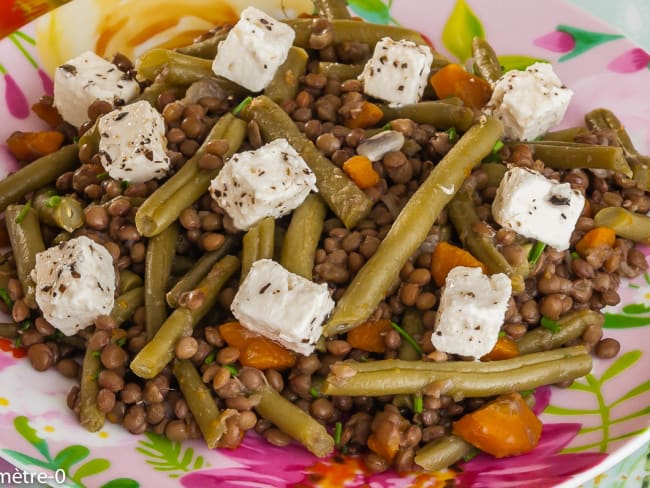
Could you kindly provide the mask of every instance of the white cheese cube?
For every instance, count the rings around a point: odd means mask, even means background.
[[[492,206],[493,218],[497,223],[526,237],[536,239],[560,251],[569,249],[571,235],[585,204],[585,198],[579,191],[571,189],[570,183],[560,183],[549,179],[537,172],[522,167],[514,167],[507,171],[498,188]]]
[[[440,303],[432,336],[432,343],[437,350],[453,354],[478,358],[490,352],[497,341],[511,294],[511,282],[507,275],[500,273],[488,277],[478,268],[458,266],[449,271],[441,296]]]
[[[164,177],[169,170],[170,161],[166,152],[167,142],[165,135],[165,122],[161,114],[157,111],[146,101],[140,101],[114,110],[100,118],[98,124],[98,131],[100,135],[99,152],[101,163],[112,179],[139,183]]]
[[[32,277],[35,283],[35,299],[43,314],[44,318],[65,335],[70,336],[92,324],[98,316],[110,313],[113,309],[116,281],[112,257],[105,247],[84,236],[68,240],[37,254]]]
[[[86,51],[57,68],[54,76],[54,104],[64,120],[74,126],[79,127],[89,119],[87,114],[88,108],[95,100],[101,100],[116,105],[122,105],[129,102],[140,93],[139,84],[111,63],[90,51]]]
[[[247,328],[277,342],[299,354],[308,355],[312,353],[321,334],[323,322],[334,307],[334,302],[331,298],[326,284],[318,284],[288,271],[274,260],[263,259],[254,262],[235,296],[231,306],[232,314]]]
[[[397,105],[418,103],[424,91],[430,71],[433,55],[429,47],[416,44],[410,41],[402,40],[396,41],[387,37],[380,40],[376,45],[372,57],[366,64],[359,78],[363,82],[365,94]]]
[[[255,150],[243,152],[234,155],[226,163],[218,175],[211,181],[210,188],[211,195],[233,220],[234,225],[239,229],[246,230],[264,218],[269,217],[278,218],[287,214],[299,206],[311,191],[316,189],[316,178],[303,159],[285,139],[277,139]]]
[[[212,67],[214,73],[227,79],[254,92],[261,91],[270,83],[279,67],[285,61],[296,34],[293,29],[254,7],[248,7],[241,12],[240,19],[229,32],[225,40],[220,43]]]
[[[549,63],[536,63],[528,67],[525,71],[513,70],[506,73],[496,82],[491,98],[485,108],[485,113],[494,116],[503,122],[505,137],[514,140],[532,140],[548,131],[560,123],[564,116],[574,92],[564,86]]]

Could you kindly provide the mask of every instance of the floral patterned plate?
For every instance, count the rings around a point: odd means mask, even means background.
[[[605,333],[621,342],[621,354],[614,360],[596,362],[592,373],[568,389],[542,388],[535,392],[545,425],[540,444],[533,452],[516,458],[497,460],[482,454],[462,464],[459,470],[444,472],[370,475],[357,459],[338,456],[318,460],[296,445],[276,448],[250,435],[237,450],[208,450],[200,442],[176,443],[152,434],[133,436],[110,424],[94,435],[83,430],[65,405],[65,395],[71,384],[54,372],[37,373],[24,361],[24,350],[0,338],[0,456],[28,472],[47,472],[52,486],[65,477],[65,486],[106,488],[148,486],[222,487],[319,486],[463,487],[556,486],[578,486],[626,458],[650,439],[650,376],[648,369],[650,350],[650,275],[620,285],[621,305],[608,310]],[[650,56],[595,19],[560,0],[439,0],[431,3],[418,0],[348,0],[354,14],[374,22],[404,24],[425,33],[439,50],[459,61],[468,61],[472,36],[486,36],[501,56],[501,63],[508,68],[523,67],[537,59],[552,62],[563,81],[576,92],[563,125],[576,125],[586,111],[604,105],[620,115],[641,151],[650,152],[650,99],[647,95]],[[43,125],[29,110],[42,93],[52,93],[51,69],[88,48],[106,56],[118,50],[133,56],[152,46],[182,44],[215,23],[235,20],[239,11],[252,2],[280,18],[313,9],[308,0],[219,0],[75,0],[0,42],[0,88],[5,98],[0,104],[0,142],[15,130],[35,130]],[[6,147],[0,143],[0,177],[17,168]],[[644,461],[637,455],[625,461],[624,471]]]

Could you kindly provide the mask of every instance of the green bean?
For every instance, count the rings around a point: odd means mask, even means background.
[[[89,146],[89,153],[94,154],[98,152],[99,148],[100,136],[97,127],[99,118],[97,119],[94,124],[79,137],[77,144],[80,149],[85,146]]]
[[[330,20],[337,19],[350,19],[350,14],[347,7],[347,0],[314,0],[314,6],[317,10],[320,16],[322,16]]]
[[[100,351],[87,346],[82,363],[79,396],[79,417],[81,425],[90,432],[97,432],[102,428],[105,422],[105,415],[99,408],[97,402],[97,395],[100,388],[97,379],[102,367],[99,355]]]
[[[0,323],[0,337],[11,339],[18,337],[18,333],[20,328],[18,324],[14,323]]]
[[[22,286],[25,302],[31,308],[36,308],[35,295],[35,284],[30,275],[35,266],[37,253],[44,251],[45,247],[41,233],[40,224],[36,210],[23,205],[10,205],[6,208],[5,215],[6,225],[15,261],[18,278]]]
[[[153,84],[145,88],[139,96],[133,101],[145,100],[156,109],[159,107],[158,100],[161,94],[165,92],[172,92],[177,100],[183,97],[185,92],[185,87],[164,82],[154,82]]]
[[[548,132],[542,136],[542,141],[567,142],[574,142],[575,138],[583,135],[588,134],[588,130],[584,127],[579,126],[577,127],[572,127],[565,129],[549,132]]]
[[[332,452],[334,448],[334,440],[328,433],[325,427],[296,405],[285,398],[270,386],[266,385],[257,392],[260,396],[259,402],[255,408],[261,416],[270,421],[281,430],[304,446],[316,456],[323,457]]]
[[[196,259],[188,255],[180,255],[176,254],[173,260],[171,269],[171,273],[172,277],[177,277],[186,273],[195,265]]]
[[[535,157],[543,161],[545,165],[554,169],[602,169],[614,171],[632,177],[633,173],[624,156],[623,151],[620,147],[606,146],[566,142],[546,141],[526,142],[526,144],[533,149]]]
[[[226,431],[226,419],[238,413],[230,408],[220,412],[218,406],[209,389],[202,380],[197,370],[190,360],[180,360],[173,363],[172,371],[178,382],[179,387],[193,418],[197,423],[207,445],[211,449],[216,448],[221,437]]]
[[[346,227],[351,228],[368,215],[372,206],[372,202],[358,186],[352,182],[344,172],[323,155],[305,135],[301,132],[287,113],[266,96],[258,96],[239,114],[248,121],[255,120],[258,124],[266,143],[279,138],[286,138],[293,147],[304,159],[316,176],[318,190],[321,196],[331,210],[339,217]]]
[[[202,255],[187,272],[166,294],[166,300],[169,306],[174,308],[178,306],[178,300],[181,294],[193,290],[208,273],[215,263],[234,249],[237,240],[232,236],[228,236],[221,247],[216,250],[204,253]]]
[[[496,141],[501,139],[504,127],[498,120],[487,118],[485,123],[471,127],[434,168],[426,179],[405,205],[373,256],[367,261],[346,289],[324,329],[323,335],[327,337],[350,330],[368,318],[376,308],[399,275],[401,269],[425,239],[438,216],[453,197],[473,168],[480,163],[481,159],[490,153]]]
[[[472,194],[473,190],[469,185],[465,185],[452,200],[448,207],[449,217],[464,247],[475,257],[485,265],[489,274],[502,273],[506,274],[511,280],[513,291],[518,292],[525,288],[524,278],[529,273],[529,267],[527,262],[522,266],[515,268],[511,266],[490,237],[484,235],[476,231],[476,224],[481,221],[477,214]]]
[[[274,241],[275,225],[275,220],[271,217],[267,217],[250,228],[243,237],[242,242],[242,259],[240,279],[242,283],[254,262],[261,259],[273,259],[275,239]]]
[[[323,394],[338,396],[375,396],[405,394],[415,394],[434,382],[446,382],[445,394],[452,396],[462,396],[466,398],[488,397],[514,391],[522,391],[577,378],[591,372],[592,360],[589,354],[585,353],[560,360],[541,362],[499,372],[483,372],[479,370],[481,363],[477,363],[477,372],[439,372],[411,369],[391,369],[358,373],[349,377],[342,377],[329,374],[323,386]]]
[[[111,312],[111,316],[119,326],[131,318],[137,309],[145,303],[145,287],[140,286],[121,293],[115,300],[114,306]]]
[[[32,201],[34,207],[38,213],[39,218],[42,222],[51,226],[60,228],[68,232],[72,232],[81,227],[84,223],[84,211],[82,206],[77,199],[71,197],[56,195],[56,191],[51,188],[47,188],[39,190],[35,193]]]
[[[62,147],[58,151],[42,157],[23,167],[0,182],[0,212],[4,211],[9,204],[17,201],[29,193],[43,187],[56,181],[59,176],[67,171],[73,170],[78,164],[78,146],[75,144]]]
[[[352,376],[357,373],[391,370],[395,369],[428,371],[434,373],[473,373],[477,374],[503,372],[526,366],[547,362],[556,361],[583,355],[587,353],[586,347],[579,345],[578,346],[566,347],[530,353],[524,353],[512,359],[482,362],[466,361],[449,361],[445,362],[417,361],[394,359],[378,360],[362,362],[349,360],[334,363],[330,368],[333,375],[340,377]]]
[[[228,157],[237,151],[244,139],[246,132],[246,124],[229,113],[221,117],[214,126],[199,149],[183,166],[179,171],[170,178],[143,202],[139,207],[135,218],[136,226],[141,235],[151,237],[161,232],[175,221],[183,210],[191,205],[207,191],[211,180],[218,174],[219,169],[206,171],[199,168],[198,162],[205,153],[207,144],[213,139],[226,139],[230,146],[224,157]]]
[[[305,74],[309,57],[307,52],[303,49],[298,47],[292,46],[289,50],[287,57],[283,64],[279,67],[271,81],[264,90],[264,94],[277,103],[281,103],[287,100],[291,100],[295,99],[298,92],[300,77]]]
[[[186,46],[181,47],[174,49],[179,53],[200,58],[212,60],[214,59],[218,51],[218,46],[221,41],[225,40],[231,27],[230,25],[223,25],[213,36],[198,42],[194,42]]]
[[[392,107],[387,104],[381,104],[379,105],[383,113],[383,117],[380,123],[384,124],[399,118],[407,118],[421,124],[428,124],[432,125],[438,129],[447,129],[454,126],[459,131],[464,132],[469,129],[473,122],[473,111],[469,108],[444,101],[436,100],[404,105],[397,107]]]
[[[175,221],[160,233],[150,238],[147,245],[145,260],[144,285],[145,295],[145,325],[147,341],[151,339],[165,320],[168,314],[166,300],[165,301],[166,286],[170,276],[179,232],[179,226]]]
[[[607,227],[615,231],[618,236],[637,242],[645,244],[650,244],[650,217],[640,213],[636,213],[620,207],[607,207],[598,211],[594,218],[594,225]]]
[[[585,120],[588,127],[592,130],[612,129],[616,131],[617,140],[624,152],[628,162],[632,169],[634,178],[639,188],[646,190],[650,190],[650,157],[640,154],[633,144],[629,135],[624,127],[614,113],[606,109],[596,109],[586,115]]]
[[[402,317],[401,328],[413,338],[417,341],[423,333],[423,327],[422,318],[418,310],[408,309]],[[420,353],[406,340],[402,339],[401,343],[398,349],[398,356],[400,360],[407,361],[419,361],[421,357]]]
[[[401,39],[411,41],[417,44],[427,45],[421,34],[413,30],[397,26],[387,25],[382,25],[343,19],[335,19],[330,21],[330,26],[333,37],[333,43],[340,43],[346,41],[355,41],[368,44],[372,50],[375,44],[383,38],[388,37],[395,39]],[[310,47],[309,42],[311,34],[311,29],[314,19],[293,19],[284,21],[293,28],[296,34],[293,44],[306,49]]]
[[[124,269],[119,271],[119,294],[124,293],[135,288],[143,286],[143,279],[137,274],[127,269]]]
[[[535,352],[541,351],[545,351],[558,348],[571,341],[580,337],[589,325],[601,326],[604,322],[604,316],[597,312],[589,310],[581,310],[566,314],[557,321],[559,327],[559,331],[553,332],[543,327],[536,328],[526,333],[522,338],[517,341],[517,345],[520,353],[524,355]]]
[[[414,460],[415,464],[426,470],[437,471],[444,469],[462,459],[471,453],[476,449],[458,436],[450,435],[432,441],[416,451]]]
[[[508,169],[507,166],[501,163],[495,163],[485,163],[481,164],[480,168],[485,171],[488,179],[488,185],[491,186],[498,187],[501,181]]]
[[[202,294],[204,299],[202,304],[195,308],[177,307],[162,325],[155,335],[134,358],[130,366],[131,370],[140,377],[149,379],[159,374],[174,357],[174,348],[177,341],[182,337],[191,334],[198,321],[209,312],[216,302],[221,289],[227,281],[240,267],[240,262],[238,258],[228,255],[216,263],[198,285],[196,289],[197,293]]]
[[[478,75],[492,84],[496,83],[498,79],[502,76],[503,72],[501,65],[493,48],[486,40],[478,37],[474,37],[472,43],[472,53],[474,60],[476,70]]]
[[[0,288],[7,290],[9,280],[17,275],[16,268],[14,264],[13,260],[9,260],[2,256],[0,256]],[[0,226],[5,224],[0,221]]]
[[[324,74],[329,78],[337,79],[342,81],[352,79],[356,79],[362,72],[364,68],[364,64],[347,64],[332,62],[319,62],[317,70],[318,74]]]
[[[326,208],[321,198],[316,194],[310,194],[298,208],[294,210],[291,220],[282,244],[280,264],[289,271],[311,280],[316,250],[319,242],[323,227],[326,212]]]

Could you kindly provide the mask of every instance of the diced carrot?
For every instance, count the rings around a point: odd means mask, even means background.
[[[531,451],[538,443],[541,435],[542,423],[535,415],[519,393],[512,393],[502,395],[475,411],[465,415],[453,424],[453,433],[481,450],[498,458],[517,455]]]
[[[435,283],[439,286],[443,286],[448,274],[453,268],[458,266],[473,267],[480,267],[485,274],[488,270],[484,264],[467,251],[459,247],[449,244],[442,240],[436,247],[432,256],[431,266],[431,270]]]
[[[51,103],[47,103],[42,100],[31,106],[32,110],[37,116],[48,124],[53,129],[59,126],[63,121],[59,113],[55,107]]]
[[[379,182],[379,174],[375,171],[369,158],[361,155],[354,155],[343,163],[343,169],[359,188],[364,189],[374,186]]]
[[[345,126],[352,129],[357,128],[367,128],[377,124],[383,117],[383,113],[379,106],[373,103],[366,101],[364,101],[361,106],[359,111],[347,118],[344,122]]]
[[[516,357],[520,354],[516,342],[507,336],[503,336],[498,338],[497,342],[491,351],[487,354],[481,357],[481,361],[488,361],[503,360]]]
[[[261,335],[249,330],[238,322],[237,321],[227,322],[219,326],[219,333],[224,340],[229,346],[237,348],[240,352],[239,362],[244,366],[254,367],[260,369],[269,369],[271,368],[280,370],[289,368],[294,366],[297,360],[296,354],[277,343]]]
[[[576,250],[583,258],[593,250],[606,247],[613,247],[616,237],[615,231],[607,227],[595,227],[589,231],[580,239],[576,245]]]
[[[64,141],[64,137],[62,133],[55,131],[29,132],[23,132],[17,131],[10,135],[6,142],[9,149],[16,158],[18,160],[22,162],[30,162],[41,157],[54,152],[60,148]]]
[[[383,443],[374,433],[368,437],[367,444],[368,448],[384,459],[392,463],[399,449],[400,439],[400,435],[398,429],[392,429],[387,439],[383,439]]]
[[[442,99],[455,96],[461,99],[467,107],[475,109],[481,109],[486,105],[492,94],[492,89],[489,83],[485,80],[469,73],[459,64],[449,64],[439,70],[430,78],[430,82],[435,91],[438,98]]]
[[[295,353],[276,343],[262,336],[258,336],[258,338],[249,341],[240,352],[239,362],[244,366],[254,367],[261,370],[270,369],[274,369],[281,370],[293,367],[297,361]]]
[[[347,337],[347,341],[352,347],[370,352],[381,353],[385,352],[385,346],[384,337],[386,333],[392,329],[391,322],[389,319],[382,319],[375,321],[368,321],[361,324],[348,332]]]

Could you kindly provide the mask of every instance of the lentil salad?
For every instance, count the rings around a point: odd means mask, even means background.
[[[391,121],[391,130],[404,125],[402,132],[406,137],[405,148],[386,155],[380,164],[372,165],[380,177],[380,185],[366,189],[366,195],[375,202],[368,221],[348,230],[340,221],[333,218],[324,219],[322,237],[315,254],[313,271],[315,280],[328,283],[337,299],[341,297],[342,291],[361,267],[376,251],[406,200],[421,183],[427,174],[455,143],[453,132],[447,132],[444,126],[435,128],[412,121]],[[536,264],[532,275],[538,278],[524,292],[514,296],[507,311],[504,330],[510,338],[517,339],[529,330],[537,327],[542,316],[551,318],[559,323],[563,316],[572,310],[587,309],[600,309],[599,305],[616,302],[617,273],[634,275],[644,268],[644,260],[638,256],[629,241],[619,239],[601,256],[586,255],[585,259],[545,249]],[[351,346],[343,335],[326,342],[326,353],[320,355],[318,370],[312,371],[313,365],[306,364],[311,356],[298,358],[298,364],[280,376],[287,388],[282,388],[277,382],[278,376],[266,369],[265,376],[274,377],[278,391],[284,391],[284,395],[320,420],[329,420],[330,428],[335,419],[346,418],[345,412],[357,412],[363,421],[368,422],[370,413],[381,412],[376,415],[386,423],[398,425],[400,434],[406,437],[406,432],[416,431],[410,427],[419,423],[423,439],[414,444],[412,439],[406,444],[407,449],[399,449],[409,454],[400,454],[399,459],[406,458],[403,465],[394,465],[399,469],[403,469],[415,447],[436,437],[430,437],[437,429],[430,429],[425,436],[424,432],[429,427],[441,427],[437,431],[447,435],[452,421],[464,412],[474,410],[482,401],[475,399],[473,403],[468,400],[456,401],[440,391],[438,396],[429,390],[423,395],[422,420],[408,406],[390,407],[400,401],[381,402],[388,399],[347,399],[343,397],[330,398],[319,395],[316,399],[311,391],[314,379],[327,374],[327,362],[333,360],[392,357],[399,354],[405,341],[396,328],[386,330],[383,336],[385,351],[372,353]],[[403,314],[416,310],[422,323],[419,327],[424,338],[419,341],[424,353],[437,360],[448,359],[437,351],[431,351],[429,336],[434,326],[435,305],[439,298],[440,289],[433,284],[431,267],[436,239],[441,237],[457,244],[462,241],[458,227],[451,217],[444,212],[437,218],[437,225],[430,233],[426,245],[417,252],[400,271],[401,283],[381,301],[375,312],[375,319],[391,319],[398,323],[404,323]],[[335,120],[339,121],[340,111],[348,102],[364,100],[357,80],[335,81],[323,77],[312,71],[306,75],[296,98],[281,104],[306,134],[308,124],[313,133],[309,138],[314,141],[319,150],[336,164],[341,166],[355,153],[354,149],[370,134],[360,130],[351,135],[356,129],[347,130],[321,114],[317,101],[339,90],[338,103],[331,96],[326,100],[342,105],[335,112]],[[646,195],[619,174],[602,174],[598,176],[582,170],[560,171],[551,170],[534,158],[529,146],[507,145],[498,152],[502,160],[515,165],[534,168],[552,177],[558,177],[577,186],[584,185],[583,190],[591,193],[592,215],[596,214],[595,209],[615,203],[633,202],[625,205],[640,213],[644,212]],[[112,236],[110,240],[120,248],[118,256],[114,246],[107,246],[114,249],[116,261],[122,260],[121,266],[141,275],[147,272],[142,255],[151,243],[140,236],[136,238],[137,225],[134,225],[132,205],[127,211],[114,215],[106,207],[106,214],[94,207],[86,209],[86,232],[90,226],[90,235],[107,234]],[[489,181],[491,168],[481,168],[474,171],[467,185],[475,185],[473,204],[479,220],[473,229],[482,237],[492,240],[511,267],[524,264],[528,257],[529,251],[517,236],[497,227],[490,219],[489,203],[497,187]],[[184,209],[180,217],[181,244],[187,247],[187,252],[179,252],[178,245],[175,250],[179,256],[197,257],[197,252],[214,251],[221,246],[207,244],[212,234],[221,234],[225,243],[227,236],[241,234],[234,229],[228,229],[228,218],[220,211],[215,211],[214,204],[205,194],[197,204]],[[145,325],[147,321],[140,316],[147,313],[136,308],[134,317],[125,327],[127,341],[124,349],[108,334],[99,334],[93,347],[88,346],[88,350],[101,350],[102,373],[101,390],[102,398],[111,397],[110,392],[117,393],[118,408],[122,393],[133,383],[125,381],[126,385],[113,384],[111,372],[119,372],[127,360],[124,356],[124,351],[131,355],[137,352],[138,340],[143,345],[142,330],[138,331],[137,326]],[[125,425],[128,417],[131,430],[136,432],[143,428],[156,426],[167,431],[167,424],[163,427],[157,425],[164,420],[169,424],[177,420],[193,418],[191,414],[185,412],[185,416],[170,420],[168,411],[162,421],[160,415],[149,418],[149,410],[162,409],[150,406],[163,404],[161,396],[173,395],[173,391],[166,391],[173,379],[166,370],[162,375],[168,379],[156,378],[155,382],[143,382],[140,387],[143,402],[127,403],[123,400]],[[223,367],[238,362],[237,354],[241,354],[241,350],[230,346],[214,349],[220,345],[215,337],[208,341],[208,327],[197,329],[196,337],[189,337],[179,340],[176,350],[177,359],[192,358],[196,364],[206,371],[216,364],[222,365],[218,371],[223,382]],[[83,172],[68,174],[56,183],[60,194],[75,193],[85,203],[91,201],[100,201],[106,195],[103,182],[111,178],[97,178],[102,172],[98,167],[92,168],[94,153],[81,161],[87,166],[84,170],[95,169],[95,181],[91,170],[84,175],[90,178],[87,184],[74,183],[74,176],[83,176]],[[169,125],[178,124],[168,130],[168,140],[172,141],[169,132],[176,128],[185,133],[184,139],[169,147],[186,157],[194,155],[190,149],[198,147],[200,138],[197,132],[192,139],[191,123],[184,121],[191,112],[186,105],[176,120],[166,120]],[[137,198],[147,198],[156,184],[145,186],[130,185],[126,188],[114,189],[112,198],[124,195],[130,199],[129,205],[137,204]],[[582,340],[597,353],[600,346],[602,356],[606,357],[613,352],[602,345],[608,341],[599,341],[598,321],[589,324],[590,335],[582,331]],[[260,145],[263,139],[263,130],[249,121],[247,128],[247,143],[253,148]],[[228,309],[228,302],[237,288],[236,278],[232,278],[229,284],[220,292],[219,301]],[[216,392],[220,406],[232,406],[242,399],[242,394],[229,398],[234,392],[223,391],[223,396]],[[589,133],[590,143],[601,142],[608,137],[607,144],[618,144],[611,132],[601,132]],[[590,230],[590,217],[584,214],[579,221],[576,233],[572,239],[577,243],[582,234]],[[371,453],[366,456],[370,465],[380,470],[388,465],[385,458]],[[237,382],[229,375],[224,386],[239,382],[239,394],[249,369],[240,369]],[[206,112],[197,119],[208,126],[206,115],[220,115],[218,110],[211,114],[204,104],[213,102],[204,100],[197,112]],[[221,228],[205,227],[203,221],[209,216],[216,220],[221,217]],[[341,436],[343,440],[352,435],[345,430],[356,424],[351,419],[343,423]],[[158,106],[164,115],[167,106],[172,105],[177,109],[180,104],[173,100],[164,105],[157,99]],[[364,442],[344,442],[351,452],[359,450]],[[47,345],[57,341],[45,339],[48,335],[42,335],[43,343],[27,343],[30,347],[42,344]],[[195,309],[189,302],[199,295],[184,295],[187,309]],[[278,433],[271,427],[266,435],[275,443],[282,442],[272,436]],[[196,426],[189,420],[185,422],[186,429],[194,429],[193,435],[197,435]],[[97,222],[87,217],[91,210],[101,218]],[[409,418],[408,411],[413,415],[405,431],[402,418]],[[380,429],[381,421],[377,419],[375,428],[370,428],[374,435]],[[253,412],[250,408],[234,409],[247,413],[244,418]],[[440,418],[433,423],[430,418],[435,410]],[[332,111],[332,107],[321,101],[324,111]],[[236,103],[233,99],[225,108],[232,109]],[[341,54],[341,60],[335,57],[334,61],[351,61]],[[46,242],[52,242],[55,236],[44,236]],[[71,179],[70,186],[63,186],[65,178]],[[121,222],[113,224],[114,217],[124,218]],[[135,429],[132,422],[144,419]],[[114,202],[124,206],[124,199],[120,198]],[[46,327],[38,316],[34,322]],[[179,402],[181,414],[183,404],[177,398],[173,407]],[[40,346],[29,357],[38,356],[36,352],[44,347]],[[19,306],[15,319],[21,319]],[[257,391],[258,387],[253,385],[248,391]],[[326,54],[320,53],[321,59],[329,59]],[[417,337],[419,328],[410,333]],[[97,330],[102,332],[102,326],[95,324]],[[189,139],[195,144],[182,144]],[[104,352],[107,348],[106,362],[104,365]],[[217,242],[221,241],[221,237],[212,237]],[[41,231],[52,232],[46,226]],[[264,421],[258,431],[264,431]],[[201,359],[201,348],[206,354]],[[436,399],[445,407],[437,406]],[[344,90],[345,81],[351,81]],[[346,407],[345,402],[349,401],[352,406]],[[219,152],[209,154],[220,157]],[[158,393],[153,387],[158,383]],[[369,426],[362,422],[362,429]],[[208,380],[212,372],[203,378]],[[177,269],[176,276],[183,274]],[[120,330],[111,325],[109,329]],[[210,362],[210,355],[214,352],[214,356]],[[356,84],[356,90],[349,88]],[[589,297],[588,287],[592,291]],[[114,355],[115,363],[110,359]],[[355,143],[355,137],[360,139]],[[182,425],[177,422],[174,426]],[[129,391],[135,388],[130,386]],[[378,457],[384,460],[379,462]]]

